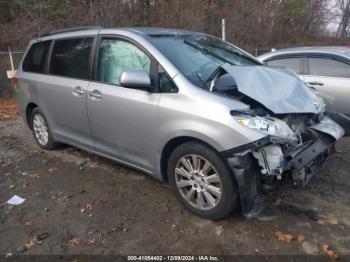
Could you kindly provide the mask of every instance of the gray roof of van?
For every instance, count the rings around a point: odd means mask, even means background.
[[[77,27],[61,29],[49,32],[42,35],[39,37],[44,37],[54,35],[67,33],[78,32],[89,30],[113,29],[129,31],[142,35],[170,35],[177,34],[181,35],[188,34],[196,34],[195,32],[187,31],[188,30],[174,29],[165,28],[147,27],[136,27],[114,28],[106,28],[95,26],[89,27],[85,26],[83,27]]]

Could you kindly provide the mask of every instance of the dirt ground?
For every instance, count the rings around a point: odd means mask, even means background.
[[[255,219],[249,220],[236,214],[227,219],[214,222],[201,219],[190,214],[181,207],[169,187],[146,175],[126,167],[67,146],[54,151],[42,151],[35,143],[31,133],[19,117],[14,119],[0,120],[0,254],[116,254],[129,255],[134,254],[189,254],[194,255],[262,254],[266,255],[283,254],[324,254],[322,246],[327,245],[339,255],[350,255],[350,191],[349,168],[350,138],[342,139],[338,144],[336,153],[330,157],[320,172],[304,189],[286,188],[267,196],[268,207],[266,212],[274,218],[266,221]],[[6,204],[7,200],[15,194],[26,199],[23,204],[16,206]],[[287,244],[288,235],[280,235],[280,241],[276,235],[277,230],[295,237]]]

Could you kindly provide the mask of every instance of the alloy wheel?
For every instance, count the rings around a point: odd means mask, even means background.
[[[175,173],[175,180],[177,188],[185,200],[194,207],[201,210],[207,210],[215,208],[220,201],[222,194],[222,187],[219,175],[213,165],[208,160],[201,156],[196,154],[192,154],[181,157],[176,164]]]
[[[45,146],[48,142],[49,136],[47,124],[43,116],[39,114],[35,114],[33,121],[33,127],[35,136],[38,142],[43,146]]]

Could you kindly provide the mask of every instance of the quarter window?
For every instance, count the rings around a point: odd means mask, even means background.
[[[292,70],[296,73],[298,74],[302,74],[301,66],[302,62],[302,58],[280,58],[282,59],[277,59],[265,62],[270,66],[273,66],[286,67]]]
[[[89,79],[89,60],[93,39],[91,38],[75,38],[77,39],[59,40],[55,41],[54,46],[52,53],[50,65],[50,74],[69,77],[83,79]]]
[[[309,58],[309,75],[326,76],[333,77],[350,78],[350,65],[331,59],[321,58]]]
[[[22,69],[24,71],[38,73],[44,73],[45,67],[45,59],[51,43],[51,41],[43,41],[45,42],[36,43],[32,45],[25,58],[23,62]]]
[[[133,70],[143,70],[150,74],[150,67],[151,61],[149,57],[135,45],[123,40],[113,39],[102,39],[100,45],[98,60],[97,75],[97,81],[98,81],[110,84],[119,85],[120,76],[124,71]]]
[[[159,86],[159,92],[164,93],[174,93],[178,92],[178,88],[177,87],[173,81],[163,68],[163,67],[159,65],[158,68]]]

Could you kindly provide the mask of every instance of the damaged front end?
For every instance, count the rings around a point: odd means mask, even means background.
[[[305,186],[312,176],[316,167],[323,163],[326,158],[334,148],[334,142],[344,135],[344,131],[340,126],[328,117],[324,117],[319,123],[307,125],[304,122],[304,130],[296,129],[294,135],[287,140],[282,137],[270,137],[270,143],[262,147],[256,148],[251,151],[255,159],[256,158],[261,169],[261,173],[267,177],[272,176],[278,180],[282,180],[282,174],[287,171],[291,171],[294,185],[301,186]],[[271,188],[266,186],[265,191],[269,191]]]
[[[266,131],[266,137],[252,143],[230,150],[223,152],[232,170],[240,189],[242,210],[245,216],[252,217],[259,215],[262,209],[262,194],[272,191],[277,188],[279,181],[291,179],[295,186],[305,186],[315,172],[324,162],[327,157],[334,149],[334,142],[343,136],[344,130],[333,120],[326,116],[319,120],[314,119],[306,116],[286,116],[284,120],[273,118],[268,118],[266,130],[270,127],[268,123],[278,123],[278,127],[284,127],[278,137],[275,130],[271,132]],[[237,116],[238,121],[242,121],[241,116]],[[245,125],[248,123],[241,123]]]
[[[235,67],[224,66],[224,70],[231,78],[230,83],[235,82],[230,88],[216,87],[219,91],[249,104],[251,109],[247,112],[231,111],[232,117],[241,125],[265,134],[265,138],[223,152],[224,157],[226,158],[239,187],[243,214],[248,217],[254,217],[259,215],[263,208],[262,194],[277,188],[281,181],[291,180],[295,186],[305,186],[316,171],[324,162],[327,157],[334,149],[335,141],[341,138],[344,134],[343,128],[326,114],[323,101],[304,86],[301,81],[285,73],[263,68]],[[250,79],[247,83],[246,79],[250,74]]]

